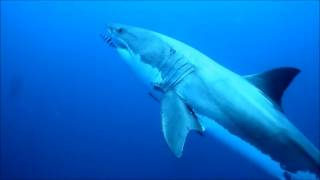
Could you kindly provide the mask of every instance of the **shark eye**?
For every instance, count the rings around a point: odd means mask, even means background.
[[[119,28],[115,31],[117,31],[117,33],[121,34],[122,32],[123,34],[124,30],[123,28]]]

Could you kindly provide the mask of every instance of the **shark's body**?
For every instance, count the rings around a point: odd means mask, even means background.
[[[128,63],[140,76],[149,87],[151,95],[161,101],[161,109],[163,133],[170,148],[177,157],[181,157],[186,137],[191,129],[203,132],[206,128],[213,136],[221,139],[235,149],[259,163],[275,176],[281,179],[288,178],[293,174],[303,172],[319,175],[320,157],[318,149],[307,140],[287,119],[282,112],[280,103],[283,92],[294,77],[299,71],[294,68],[280,68],[260,74],[243,77],[223,67],[198,51],[183,43],[158,33],[144,29],[121,25],[112,25],[109,29],[111,37],[105,40],[109,43],[114,43],[120,53]]]

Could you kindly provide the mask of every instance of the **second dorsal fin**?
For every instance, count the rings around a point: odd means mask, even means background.
[[[281,68],[277,68],[257,74],[244,76],[246,79],[262,91],[281,107],[281,99],[285,90],[294,78],[300,71],[299,69],[290,67],[283,67]]]

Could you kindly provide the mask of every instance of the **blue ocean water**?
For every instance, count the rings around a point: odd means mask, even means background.
[[[248,2],[235,1],[219,2],[194,2],[190,1],[164,2],[153,1],[129,2],[125,1],[119,2],[18,2],[1,1],[1,179],[64,179],[68,178],[83,179],[169,179],[212,179],[216,178],[233,179],[270,179],[270,176],[254,164],[219,142],[191,133],[187,140],[182,158],[176,158],[166,145],[161,130],[159,104],[149,97],[143,85],[116,53],[103,42],[99,35],[103,31],[107,23],[117,22],[151,29],[182,41],[198,49],[219,63],[240,74],[246,75],[282,66],[294,66],[302,71],[287,90],[283,99],[284,110],[290,121],[296,125],[319,149],[319,1],[304,1],[278,2],[274,1]]]

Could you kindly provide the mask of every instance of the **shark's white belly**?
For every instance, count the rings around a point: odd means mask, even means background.
[[[258,164],[272,176],[279,179],[283,179],[284,180],[284,172],[279,163],[274,161],[267,155],[263,153],[255,147],[244,141],[240,138],[230,133],[230,132],[213,120],[207,117],[200,114],[197,114],[201,123],[205,128],[205,133],[209,135],[216,140],[218,140],[222,143],[228,146],[234,150],[238,152],[245,157],[249,158],[249,159],[257,164]]]
[[[239,153],[243,156],[247,158],[251,161],[257,164],[270,175],[277,179],[285,180],[285,171],[281,167],[280,163],[275,161],[268,155],[263,153],[258,149],[254,146],[250,144],[238,137],[232,134],[223,127],[217,123],[213,120],[207,117],[200,114],[197,114],[201,123],[205,128],[205,133],[215,140],[217,140],[231,148],[235,151]],[[315,180],[317,179],[315,175],[307,172],[299,172],[294,174],[290,173],[292,180]]]

